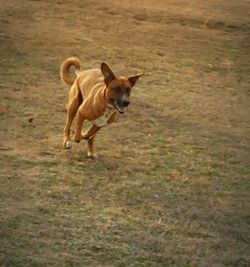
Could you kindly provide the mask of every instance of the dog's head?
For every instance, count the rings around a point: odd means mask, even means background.
[[[126,110],[130,102],[129,99],[131,92],[132,87],[133,87],[139,78],[142,74],[137,74],[132,76],[126,77],[116,77],[115,75],[106,63],[102,63],[101,66],[101,71],[104,77],[104,81],[107,87],[107,97],[108,103],[112,104],[118,111],[120,113],[124,113]]]

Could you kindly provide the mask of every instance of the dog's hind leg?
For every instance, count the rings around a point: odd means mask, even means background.
[[[85,118],[82,111],[82,106],[80,106],[78,110],[76,125],[76,130],[73,138],[76,143],[80,143],[80,142],[82,138],[81,132],[83,121],[84,123]]]
[[[67,106],[67,117],[66,124],[64,130],[64,135],[63,146],[65,149],[69,149],[73,146],[72,145],[70,141],[70,128],[73,121],[78,108],[82,102],[82,98],[80,94],[79,94],[74,97],[73,97],[71,101]]]
[[[96,133],[90,137],[87,142],[88,142],[87,145],[87,156],[88,158],[92,158],[93,159],[97,157],[97,156],[94,152],[94,146],[93,146],[95,135],[96,137]]]
[[[102,128],[100,127],[99,127],[94,124],[89,128],[89,130],[81,135],[82,139],[86,139],[87,141],[87,157],[90,158],[96,158],[96,154],[94,153],[93,142],[94,144],[94,139],[96,135],[96,133]]]

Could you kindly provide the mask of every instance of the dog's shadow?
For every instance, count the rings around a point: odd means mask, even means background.
[[[88,158],[86,154],[85,147],[81,146],[76,148],[74,147],[70,150],[66,150],[64,153],[64,162],[67,166],[67,169],[73,174],[78,174],[88,177],[86,178],[101,177],[107,177],[111,179],[118,175],[122,172],[124,161],[123,156],[124,152],[119,155],[107,155],[107,151],[100,149],[97,158]]]

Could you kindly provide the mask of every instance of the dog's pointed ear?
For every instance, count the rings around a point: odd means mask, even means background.
[[[104,77],[104,81],[107,85],[108,84],[113,80],[117,78],[116,77],[112,71],[107,64],[103,62],[102,64],[101,62],[101,71]]]
[[[132,88],[136,83],[139,78],[139,77],[143,75],[143,73],[139,73],[141,74],[138,74],[128,77],[128,79],[131,85]]]

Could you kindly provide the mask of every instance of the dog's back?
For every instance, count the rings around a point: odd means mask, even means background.
[[[70,57],[65,60],[61,65],[60,70],[60,74],[62,79],[66,84],[73,85],[75,81],[77,87],[81,94],[83,99],[84,99],[88,96],[90,92],[94,95],[98,90],[105,88],[104,78],[102,74],[100,69],[91,69],[82,71],[80,70],[81,66],[80,61],[78,58],[74,57]],[[72,66],[75,68],[74,72],[71,72],[70,69]]]
[[[88,70],[82,71],[78,74],[76,81],[80,91],[84,99],[91,93],[91,95],[95,95],[99,90],[105,89],[106,86],[105,85],[103,76],[100,70],[101,69],[92,69]]]

